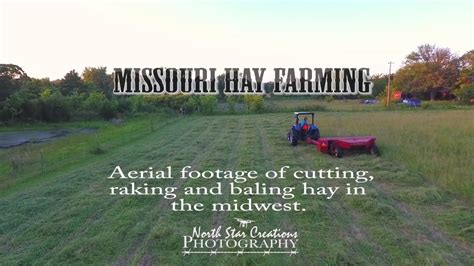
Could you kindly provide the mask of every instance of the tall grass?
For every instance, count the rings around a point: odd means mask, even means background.
[[[411,170],[422,174],[428,180],[441,185],[450,191],[457,193],[474,200],[474,166],[472,159],[474,155],[474,110],[461,111],[377,112],[355,113],[320,113],[318,122],[323,135],[371,135],[375,136],[384,156],[403,165],[407,166]]]

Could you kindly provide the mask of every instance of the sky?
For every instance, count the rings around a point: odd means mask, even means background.
[[[21,66],[30,77],[60,79],[73,68],[81,74],[85,67],[106,66],[109,73],[116,67],[215,67],[219,69],[226,67],[311,67],[369,67],[371,73],[388,73],[388,61],[394,61],[392,72],[401,67],[405,57],[418,46],[427,43],[449,48],[460,55],[474,48],[474,0],[387,0],[364,0],[360,1],[338,0],[312,1],[304,0],[220,0],[108,1],[94,0],[51,1],[0,0],[0,63],[12,63]]]

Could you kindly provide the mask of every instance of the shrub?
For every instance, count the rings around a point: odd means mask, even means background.
[[[454,95],[458,98],[459,101],[465,103],[469,103],[472,98],[473,100],[474,96],[474,83],[470,83],[472,84],[464,84],[460,86],[461,87],[453,91]]]
[[[116,99],[112,100],[107,99],[103,92],[99,91],[92,91],[83,103],[83,107],[84,109],[92,111],[97,115],[105,119],[109,119],[115,117],[118,111],[119,104]]]
[[[42,115],[38,119],[51,122],[57,122],[66,121],[70,119],[71,115],[70,106],[68,98],[62,95],[57,89],[47,88],[41,92],[40,97],[40,103],[42,111],[41,113]]]
[[[2,103],[3,109],[6,114],[7,115],[4,116],[10,118],[13,122],[13,120],[28,117],[28,115],[23,113],[25,113],[25,109],[28,105],[28,103],[34,96],[26,90],[20,90],[12,94]]]
[[[229,107],[229,111],[232,113],[236,112],[235,111],[236,104],[238,103],[238,98],[234,96],[230,95],[232,96],[226,96],[225,100]]]
[[[200,110],[201,104],[199,98],[199,96],[192,96],[187,99],[187,101],[183,104],[182,108],[184,113],[188,113],[199,112]]]
[[[106,119],[110,119],[116,117],[118,112],[118,109],[119,105],[117,100],[115,99],[111,99],[113,100],[108,100],[104,102],[99,111],[100,114],[102,118]]]
[[[430,103],[426,102],[422,102],[421,106],[423,109],[427,109],[432,105]]]
[[[207,95],[205,96],[200,96],[200,104],[204,113],[208,113],[208,114],[212,113],[216,110],[218,101],[217,96],[211,95]]]
[[[264,106],[264,101],[263,96],[259,95],[245,95],[244,98],[244,102],[247,107],[247,110],[250,111],[254,111],[259,112],[263,110]]]

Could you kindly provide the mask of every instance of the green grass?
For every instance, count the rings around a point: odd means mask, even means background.
[[[470,137],[474,131],[474,111],[466,110],[465,111],[397,112],[380,112],[348,115],[344,113],[338,114],[320,114],[319,123],[323,134],[330,135],[372,135],[377,137],[377,141],[385,157],[395,163],[399,163],[414,172],[425,176],[426,180],[437,184],[452,192],[458,193],[474,201],[474,165],[472,161],[474,154],[474,139]]]
[[[384,156],[356,155],[338,159],[316,152],[314,147],[303,144],[291,148],[284,137],[292,121],[290,113],[219,116],[195,116],[175,118],[156,118],[151,131],[149,117],[133,119],[119,127],[104,122],[96,124],[97,134],[76,135],[56,141],[3,150],[0,156],[0,264],[145,264],[149,262],[166,265],[183,264],[267,265],[294,264],[421,264],[470,265],[474,264],[473,165],[469,159],[473,158],[472,139],[474,110],[396,112],[320,112],[317,121],[324,135],[370,134],[375,136]],[[210,169],[257,170],[261,172],[289,165],[294,169],[309,170],[339,166],[343,169],[367,169],[376,179],[368,187],[368,195],[364,197],[337,196],[331,200],[301,195],[298,199],[307,210],[299,213],[254,212],[250,213],[172,212],[168,205],[170,201],[157,196],[139,197],[114,197],[107,195],[109,186],[122,183],[105,179],[117,164],[129,169],[163,168],[168,165],[178,168],[188,165],[201,170]],[[183,257],[181,253],[181,236],[196,225],[208,226],[229,225],[234,217],[254,219],[261,227],[297,230],[300,235],[299,256],[274,255],[218,256],[198,255]],[[160,182],[176,186],[212,186],[210,181],[174,179]],[[267,181],[271,185],[297,185],[294,179]],[[20,170],[11,169],[11,157],[23,160]],[[285,201],[278,197],[256,196],[255,201]],[[213,197],[194,196],[193,200],[208,203],[216,201]],[[47,161],[43,170],[37,160],[40,149]],[[105,151],[97,155],[90,150],[98,145]],[[337,185],[337,181],[325,181],[321,184]],[[223,199],[234,199],[226,194]]]
[[[170,120],[165,118],[157,117],[144,118],[132,119],[131,123],[126,123],[123,125],[115,125],[109,122],[100,121],[82,122],[75,122],[60,124],[52,124],[48,128],[46,124],[41,124],[37,127],[30,125],[21,125],[0,129],[4,131],[67,129],[90,128],[97,128],[97,133],[86,133],[78,134],[41,144],[31,144],[23,145],[13,149],[0,149],[0,193],[5,193],[11,190],[16,190],[21,189],[24,181],[32,182],[36,182],[56,171],[60,172],[86,161],[98,159],[94,154],[112,152],[115,148],[126,145],[130,142],[140,138],[150,133],[157,127],[165,126]]]
[[[363,111],[361,112],[374,111],[386,111],[387,109],[380,100],[377,104],[360,104],[361,99],[347,100],[325,100],[308,97],[295,96],[293,97],[277,97],[279,96],[265,100],[265,109],[269,112],[291,112],[305,110],[340,112],[356,112]],[[463,105],[453,101],[423,101],[421,107],[416,108],[410,107],[400,104],[392,103],[389,110],[412,111],[437,110],[473,110],[473,105]]]

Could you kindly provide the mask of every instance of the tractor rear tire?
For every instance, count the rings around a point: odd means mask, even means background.
[[[297,146],[297,143],[298,141],[294,134],[291,132],[289,132],[287,138],[291,145],[293,146]]]
[[[370,149],[370,154],[376,156],[380,156],[381,154],[379,149],[377,145],[374,144]]]

